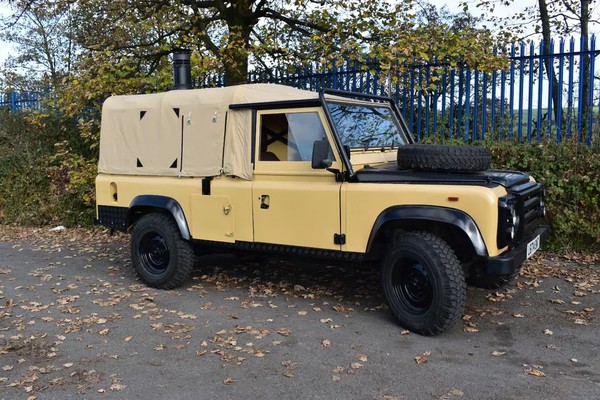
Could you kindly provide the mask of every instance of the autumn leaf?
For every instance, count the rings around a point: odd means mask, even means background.
[[[286,328],[283,328],[276,331],[277,333],[283,336],[289,336],[291,332],[290,330]]]
[[[286,377],[291,378],[295,377],[295,374],[289,370],[284,370],[282,374],[282,375]]]
[[[227,385],[228,385],[232,384],[237,381],[235,380],[234,379],[230,377],[226,377],[223,381],[224,384]]]
[[[428,357],[429,357],[431,353],[430,351],[426,351],[420,356],[416,356],[415,359],[416,363],[419,364],[423,364],[427,362],[428,362]]]
[[[538,377],[542,377],[547,376],[543,372],[537,369],[529,368],[528,367],[525,371],[527,374]]]
[[[330,347],[331,345],[331,344],[330,340],[326,339],[322,341],[322,346],[325,347]]]
[[[124,390],[127,386],[120,383],[113,383],[109,388],[110,390],[115,391],[120,391]]]

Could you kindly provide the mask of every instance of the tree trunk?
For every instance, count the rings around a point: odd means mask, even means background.
[[[237,59],[233,58],[231,63],[225,63],[224,68],[225,73],[224,76],[224,86],[230,86],[249,82],[248,81],[248,56],[238,56]]]
[[[543,54],[550,54],[551,33],[550,20],[546,0],[539,0],[540,18],[542,25],[543,47]],[[557,121],[558,113],[558,108],[562,106],[558,102],[558,93],[559,89],[558,85],[558,81],[550,58],[545,58],[544,63],[548,80],[552,82],[552,102],[555,122]],[[542,105],[538,105],[539,108]]]
[[[581,139],[585,140],[589,134],[588,120],[590,111],[590,106],[588,103],[588,93],[590,89],[590,58],[589,54],[585,54],[583,58],[583,64],[579,68],[583,68],[582,83],[582,92],[579,97],[582,104],[581,110],[582,114],[582,122]],[[583,46],[582,51],[587,52],[589,51],[589,33],[588,29],[589,21],[589,0],[581,0],[581,8],[580,23],[581,33],[583,40]]]

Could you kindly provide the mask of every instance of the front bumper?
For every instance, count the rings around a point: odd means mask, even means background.
[[[540,235],[540,246],[545,242],[549,234],[550,230],[548,226],[542,225],[536,229],[533,233],[524,240],[517,246],[496,257],[488,257],[485,261],[485,273],[489,275],[507,275],[511,274],[520,267],[527,257],[527,244],[539,235]]]

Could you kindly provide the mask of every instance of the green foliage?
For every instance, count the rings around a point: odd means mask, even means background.
[[[548,209],[547,219],[552,228],[550,245],[557,249],[600,250],[600,149],[580,144],[567,142],[562,144],[546,143],[540,145],[530,144],[521,144],[505,141],[489,145],[493,155],[493,164],[494,168],[519,170],[528,172],[546,186]]]
[[[71,146],[81,146],[78,131],[75,123],[55,116],[26,113],[13,113],[5,109],[0,109],[0,223],[4,224],[15,223],[23,225],[38,225],[60,224],[69,226],[90,224],[93,216],[93,197],[93,177],[96,169],[89,152],[82,152],[90,158],[86,159],[81,155],[72,157],[70,152],[65,151]]]
[[[84,140],[81,136],[81,122],[58,117],[58,114],[12,113],[3,108],[0,112],[0,223],[16,223],[24,225],[37,225],[60,224],[69,226],[90,224],[94,213],[94,184],[97,156],[96,150],[90,144],[96,139]],[[600,152],[598,148],[569,142],[558,145],[554,143],[535,144],[517,143],[508,141],[483,143],[492,150],[494,168],[526,171],[545,185],[547,192],[548,213],[547,222],[553,227],[549,245],[556,250],[580,249],[596,251],[600,249]],[[462,139],[436,137],[432,135],[424,141],[451,144],[463,144]]]
[[[566,141],[560,144],[547,141],[541,144],[520,143],[508,140],[487,140],[483,142],[466,142],[461,138],[447,138],[441,135],[431,135],[422,139],[420,143],[433,143],[455,145],[473,144],[485,146],[491,150],[493,158],[492,168],[522,171],[528,173],[545,186],[547,194],[547,223],[551,226],[552,230],[548,246],[557,250],[600,250],[600,149],[597,144],[591,147],[580,143]]]

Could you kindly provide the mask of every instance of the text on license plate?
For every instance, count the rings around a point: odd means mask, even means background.
[[[540,245],[540,235],[539,235],[527,244],[527,250],[526,257],[529,258],[539,249]]]

